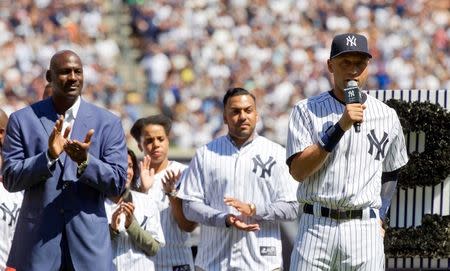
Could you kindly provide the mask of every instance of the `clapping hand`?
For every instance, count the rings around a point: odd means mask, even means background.
[[[248,224],[243,221],[238,217],[232,214],[228,214],[226,218],[226,224],[230,226],[232,226],[240,230],[247,231],[256,231],[260,230],[260,228],[259,224],[255,223],[256,224]]]
[[[133,203],[131,202],[122,202],[113,214],[112,216],[111,227],[113,230],[117,231],[119,230],[119,226],[121,222],[120,219],[120,214],[124,213],[125,215],[125,226],[126,230],[130,226],[133,219],[134,208],[135,208]]]
[[[77,140],[70,140],[69,138],[64,146],[64,150],[70,158],[74,161],[79,165],[83,162],[87,160],[88,152],[89,148],[91,144],[91,139],[94,133],[94,129],[90,129],[86,135],[83,143]]]
[[[147,193],[149,190],[153,185],[155,178],[154,179],[155,171],[153,168],[150,168],[151,161],[151,157],[149,155],[145,155],[143,161],[140,161],[140,176],[141,182],[140,191],[143,193]]]
[[[48,152],[49,158],[53,159],[57,159],[64,150],[64,146],[66,145],[71,128],[69,127],[66,128],[63,135],[62,132],[63,124],[64,120],[64,116],[61,116],[56,122],[53,128],[52,132],[49,137],[48,144]]]
[[[233,207],[242,214],[246,216],[252,216],[252,210],[249,203],[245,203],[238,200],[234,198],[230,197],[224,197],[224,201],[226,205]]]
[[[181,171],[179,171],[176,175],[173,170],[168,170],[166,173],[162,182],[164,192],[169,194],[175,192],[176,190],[176,184],[179,179],[181,175]]]

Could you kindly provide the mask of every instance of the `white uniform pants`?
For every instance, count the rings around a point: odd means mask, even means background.
[[[371,218],[365,217],[361,219],[342,220],[338,221],[327,217],[323,217],[305,213],[301,215],[298,232],[291,257],[290,271],[329,270],[348,271],[346,270],[371,271],[375,271],[384,270],[384,262],[385,264],[383,238],[381,235],[381,227],[379,223],[379,218]]]

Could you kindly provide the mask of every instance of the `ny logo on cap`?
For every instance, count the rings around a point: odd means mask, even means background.
[[[351,35],[353,36],[347,36],[346,39],[346,46],[357,46],[356,44],[356,40],[355,36]]]

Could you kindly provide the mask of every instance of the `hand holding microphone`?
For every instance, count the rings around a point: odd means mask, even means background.
[[[347,82],[347,86],[344,90],[344,94],[346,106],[343,117],[341,119],[340,124],[343,130],[347,130],[353,125],[356,133],[359,133],[361,129],[361,123],[363,120],[363,110],[365,109],[365,105],[360,104],[362,103],[361,93],[356,81],[355,80],[351,80]]]
[[[360,132],[360,124],[363,119],[363,110],[365,109],[365,105],[361,104],[362,100],[359,88],[356,81],[350,80],[347,84],[347,86],[344,90],[344,94],[345,102],[346,106],[342,116],[338,122],[332,126],[328,127],[324,132],[322,136],[319,140],[319,145],[327,152],[332,152],[333,150],[338,144],[340,140],[346,131],[350,129],[352,125],[355,127],[355,132],[358,133]]]

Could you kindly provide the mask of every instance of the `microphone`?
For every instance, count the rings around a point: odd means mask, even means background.
[[[347,86],[344,90],[345,103],[348,104],[361,103],[361,95],[360,90],[355,80],[351,80],[347,82]],[[360,127],[362,123],[356,122],[353,125],[356,133],[359,133],[361,129]]]

